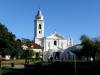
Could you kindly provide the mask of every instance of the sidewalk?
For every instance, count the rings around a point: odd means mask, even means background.
[[[24,65],[16,65],[12,68],[17,69],[24,69]]]

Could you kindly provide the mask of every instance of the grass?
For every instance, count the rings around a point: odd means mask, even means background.
[[[11,63],[15,63],[16,65],[20,64],[24,65],[25,63],[25,59],[17,59],[15,60],[6,60],[2,61],[3,66],[4,65],[9,64],[7,65],[11,65]],[[42,62],[42,59],[29,59],[29,64],[37,63],[38,62]],[[92,61],[80,60],[76,60],[76,62],[90,62]],[[75,62],[75,60],[65,60],[67,61],[63,61],[66,62]],[[61,62],[62,62],[62,61],[61,60]],[[99,60],[99,62],[100,62],[100,61]]]
[[[2,63],[4,65],[11,65],[11,63],[15,63],[17,65],[24,65],[25,63],[25,59],[17,59],[15,60],[3,60]],[[42,62],[42,59],[29,59],[29,64],[33,64],[38,62]]]
[[[0,68],[5,69],[11,69],[11,66],[3,66]]]
[[[19,64],[25,64],[25,60],[23,59],[18,59],[16,60],[6,60],[2,61],[2,64],[8,64],[8,65],[12,63]]]

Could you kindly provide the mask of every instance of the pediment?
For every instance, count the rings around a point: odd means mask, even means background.
[[[46,37],[47,38],[51,39],[49,38],[55,39],[59,39],[66,40],[64,37],[56,33],[54,33],[52,34],[51,35]]]

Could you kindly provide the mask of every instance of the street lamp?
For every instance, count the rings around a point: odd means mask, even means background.
[[[76,75],[76,58],[74,53],[74,71],[75,75]]]

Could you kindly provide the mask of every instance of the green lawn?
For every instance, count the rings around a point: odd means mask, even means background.
[[[17,59],[15,60],[3,60],[2,63],[4,65],[8,64],[9,66],[11,63],[15,63],[16,65],[20,64],[24,65],[25,63],[25,59]],[[38,62],[42,62],[42,59],[29,59],[29,64],[33,64]]]
[[[23,59],[19,59],[15,60],[8,60],[2,61],[2,64],[9,64],[13,63],[18,64],[25,64],[25,60]]]

